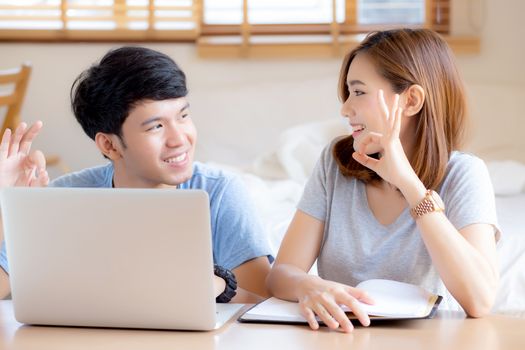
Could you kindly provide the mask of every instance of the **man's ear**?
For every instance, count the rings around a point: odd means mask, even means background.
[[[414,84],[407,89],[403,94],[404,95],[405,105],[403,109],[403,113],[407,116],[412,116],[417,114],[421,109],[424,103],[425,99],[425,93],[423,89],[420,85]]]
[[[103,155],[111,160],[116,160],[122,157],[121,151],[123,147],[122,143],[117,135],[98,132],[95,137],[95,142],[97,146]]]

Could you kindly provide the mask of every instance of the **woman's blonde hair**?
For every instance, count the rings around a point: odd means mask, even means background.
[[[459,149],[463,140],[466,124],[466,106],[463,84],[456,67],[452,53],[446,42],[435,32],[425,29],[399,29],[370,33],[362,43],[346,55],[341,68],[339,80],[339,96],[343,103],[350,96],[346,81],[350,65],[358,53],[365,53],[371,59],[379,74],[390,83],[395,93],[401,93],[416,83],[424,89],[425,99],[420,112],[413,118],[417,118],[415,150],[409,160],[415,172],[427,188],[436,189],[443,179],[451,151]],[[354,177],[367,182],[381,179],[376,173],[358,163],[352,158],[353,148],[353,138],[349,136],[338,141],[334,146],[333,154],[343,175]]]

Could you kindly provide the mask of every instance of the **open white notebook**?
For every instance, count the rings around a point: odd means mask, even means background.
[[[390,280],[376,279],[360,282],[356,287],[367,291],[375,303],[371,305],[360,303],[360,307],[369,314],[371,320],[382,319],[405,319],[428,318],[432,317],[443,297],[431,293],[418,286],[414,285]],[[307,323],[305,318],[301,315],[298,303],[287,301],[272,297],[256,305],[241,316],[238,321],[243,322],[280,323]],[[349,309],[344,306],[342,307],[351,319],[356,318]]]

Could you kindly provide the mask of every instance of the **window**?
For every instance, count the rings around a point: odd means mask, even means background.
[[[332,20],[332,0],[250,0],[248,3],[248,21],[252,24],[297,24],[320,23],[330,23]],[[243,0],[226,0],[222,1],[212,0],[204,0],[204,24],[241,24],[243,21]],[[344,0],[336,0],[337,12],[338,21],[344,21]]]
[[[357,16],[359,24],[397,24],[401,23],[412,24],[425,24],[425,0],[403,0],[399,1],[379,0],[358,0],[358,14]]]
[[[0,29],[36,29],[47,30],[61,29],[59,1],[44,1],[13,0],[9,1],[0,1],[1,6],[0,9]]]
[[[48,39],[65,40],[69,39],[96,40],[134,39],[142,40],[169,39],[173,40],[196,39],[200,22],[198,16],[198,1],[186,0],[0,0],[0,38],[10,38]]]
[[[286,44],[302,44],[305,52],[315,52],[305,45],[323,45],[318,51],[328,52],[331,56],[359,40],[362,34],[370,31],[402,26],[431,28],[443,34],[449,34],[450,0],[0,0],[0,40],[13,40],[100,41],[104,40],[145,41],[189,41],[196,42],[198,49],[203,55],[214,50],[223,52],[227,49],[237,50],[235,54],[252,54],[255,45],[279,45],[279,49],[300,51],[299,46],[284,48]],[[469,52],[479,50],[479,41],[474,37],[454,38],[456,43],[467,44]]]
[[[432,27],[436,24],[448,25],[443,20],[448,17],[449,0],[250,0],[246,1],[240,0],[204,0],[203,24],[204,28],[216,28],[221,26],[225,28],[245,23],[251,26],[252,32],[257,33],[259,25],[287,25],[291,28],[296,24],[309,25],[315,25],[337,23],[342,25],[343,31],[366,32],[375,29],[381,29],[388,25],[393,26],[407,25]],[[445,25],[436,29],[444,33],[449,29]],[[246,19],[244,19],[244,6],[246,6]],[[350,25],[354,26],[350,30]]]
[[[280,23],[285,24],[328,23],[332,22],[332,0],[249,0],[248,5],[248,21],[252,24],[273,24]],[[350,4],[355,4],[358,10],[357,17],[357,24],[398,24],[402,23],[415,24],[425,24],[425,0],[356,0],[354,1],[346,1]],[[204,24],[241,24],[243,20],[243,0],[226,0],[222,1],[210,0],[204,0]],[[345,0],[338,0],[335,5],[337,22],[342,23],[345,19]]]

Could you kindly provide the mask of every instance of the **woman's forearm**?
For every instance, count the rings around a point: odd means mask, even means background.
[[[446,287],[463,308],[470,316],[479,317],[488,313],[492,307],[499,283],[499,274],[495,262],[483,255],[465,239],[442,213],[434,213],[418,220],[418,224],[425,244],[434,264]],[[487,232],[478,232],[481,236]]]
[[[271,293],[278,298],[297,302],[299,294],[298,290],[305,281],[309,279],[319,279],[319,277],[311,275],[297,267],[289,264],[281,264],[273,266],[273,267],[267,278],[267,285]]]
[[[426,247],[439,274],[445,285],[450,292],[470,316],[479,317],[489,312],[493,304],[499,281],[499,276],[495,254],[493,228],[489,225],[473,225],[464,229],[461,233],[455,228],[443,212],[432,212],[419,217],[416,221]],[[403,194],[411,208],[415,207],[424,196],[425,189],[421,181],[414,181],[409,185],[404,187]],[[467,240],[466,234],[472,241]]]

